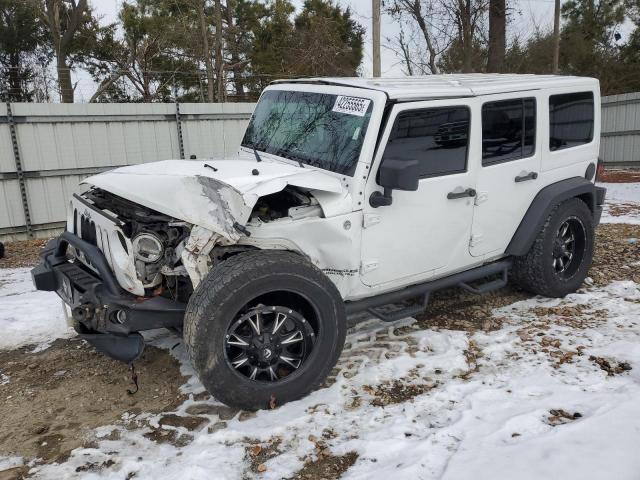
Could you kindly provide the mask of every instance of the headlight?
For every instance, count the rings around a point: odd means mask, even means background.
[[[164,248],[160,240],[154,235],[147,233],[143,233],[135,236],[132,242],[134,257],[146,263],[154,263],[161,259],[163,255]]]

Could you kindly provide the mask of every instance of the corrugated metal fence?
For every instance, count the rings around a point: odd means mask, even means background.
[[[236,154],[244,131],[254,107],[253,103],[194,104],[154,104],[51,104],[1,103],[0,108],[0,239],[23,238],[31,234],[37,237],[48,236],[63,227],[66,214],[66,202],[82,178],[116,167],[165,159],[232,156]]]
[[[179,104],[137,104],[10,104],[11,113],[3,102],[0,106],[0,239],[23,238],[29,236],[48,236],[64,226],[67,199],[75,191],[80,180],[89,175],[120,166],[173,158],[230,156],[236,153],[254,104]],[[602,137],[601,156],[608,166],[640,166],[640,93],[602,97]]]
[[[640,167],[640,92],[602,97],[602,127],[600,155],[606,165],[619,166],[631,166]]]

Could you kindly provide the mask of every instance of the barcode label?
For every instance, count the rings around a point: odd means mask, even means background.
[[[335,112],[361,116],[365,115],[371,101],[370,99],[346,96],[338,96],[332,110]]]

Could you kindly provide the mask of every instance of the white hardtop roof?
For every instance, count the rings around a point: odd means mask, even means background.
[[[519,91],[536,90],[546,88],[565,87],[598,88],[598,79],[586,77],[547,75],[519,74],[439,74],[423,76],[411,76],[394,78],[332,77],[323,77],[275,81],[273,84],[300,83],[314,83],[362,88],[383,91],[392,100],[409,100],[439,98],[466,97]]]

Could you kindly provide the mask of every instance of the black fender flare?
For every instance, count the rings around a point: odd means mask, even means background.
[[[591,182],[582,177],[574,177],[551,184],[545,187],[536,195],[513,236],[505,251],[505,254],[519,256],[524,255],[528,252],[545,220],[553,208],[564,201],[575,197],[583,199],[593,214],[595,224],[599,223],[606,189],[595,185]]]

